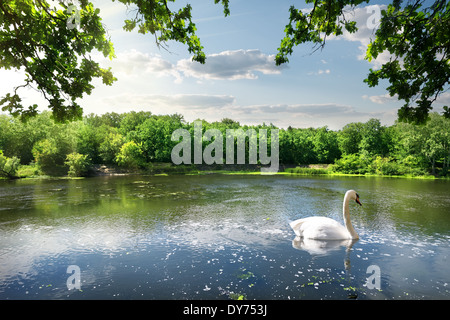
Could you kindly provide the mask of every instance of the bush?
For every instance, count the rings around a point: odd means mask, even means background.
[[[90,162],[87,155],[85,155],[77,153],[72,153],[67,155],[65,163],[69,168],[68,175],[72,177],[77,177],[84,176],[87,174],[90,164]]]
[[[369,172],[374,173],[381,175],[403,175],[405,172],[405,167],[400,164],[396,162],[391,161],[389,158],[384,158],[380,156],[377,156],[369,166]]]
[[[315,175],[328,174],[328,170],[324,168],[313,168],[301,167],[298,167],[294,168],[289,168],[284,171],[294,174],[307,175]]]
[[[409,155],[407,157],[397,162],[404,168],[404,172],[411,175],[416,176],[426,175],[427,173],[427,165],[425,161],[427,161],[417,156]]]
[[[28,165],[23,165],[19,166],[17,173],[17,175],[19,178],[23,178],[37,176],[39,175],[39,171],[38,167],[35,163],[31,163]]]
[[[17,178],[16,174],[18,168],[20,164],[20,159],[16,157],[9,158],[4,156],[2,150],[0,150],[0,175],[1,177],[5,177],[10,179]]]
[[[330,166],[330,169],[335,172],[350,174],[364,174],[368,172],[368,161],[365,157],[354,154],[348,154],[340,159],[336,160],[334,165]]]
[[[121,148],[125,141],[124,137],[118,133],[110,132],[106,137],[106,139],[100,144],[99,149],[99,153],[102,160],[104,164],[114,164],[116,158],[119,153]]]
[[[33,153],[35,160],[38,165],[40,169],[44,174],[53,175],[59,175],[68,172],[64,166],[64,162],[66,155],[60,151],[56,144],[48,139],[44,139],[35,144],[33,148]]]
[[[116,161],[119,166],[131,168],[137,168],[145,166],[145,161],[142,148],[142,144],[138,144],[133,141],[131,141],[124,144],[120,149],[120,151],[116,158]]]

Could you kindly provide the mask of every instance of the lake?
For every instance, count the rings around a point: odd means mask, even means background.
[[[0,299],[289,299],[450,299],[450,192],[450,181],[367,177],[328,177],[237,175],[201,175],[197,176],[108,176],[74,180],[32,180],[0,181]],[[316,215],[327,216],[342,222],[342,200],[348,188],[359,192],[362,207],[351,201],[350,206],[351,220],[361,239],[351,244],[299,241],[287,223],[291,220]]]

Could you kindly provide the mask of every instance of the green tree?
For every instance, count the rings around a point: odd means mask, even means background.
[[[119,153],[116,158],[117,165],[128,168],[140,168],[144,167],[146,163],[144,155],[142,149],[142,144],[139,144],[133,141],[131,141],[124,144],[121,148]]]
[[[344,155],[354,154],[359,152],[359,145],[362,138],[363,123],[359,122],[355,123],[346,124],[343,128],[338,134],[338,141],[339,147],[341,151]]]
[[[69,168],[68,175],[74,177],[76,177],[85,176],[89,170],[90,162],[87,155],[83,155],[75,152],[73,153],[67,154],[65,163]]]
[[[74,122],[75,123],[53,125],[50,129],[46,138],[36,143],[33,148],[33,154],[40,169],[44,174],[53,175],[62,175],[67,173],[67,167],[65,163],[67,155],[76,151],[77,141],[77,133],[79,124]]]
[[[399,162],[412,167],[429,169],[432,174],[437,174],[437,168],[442,166],[443,174],[448,172],[450,158],[450,120],[436,113],[430,113],[430,119],[426,125],[418,125],[401,123],[397,123],[394,127],[397,133],[394,143],[398,146],[395,155]]]
[[[171,150],[177,144],[171,140],[171,134],[177,129],[182,127],[182,118],[178,115],[173,115],[171,116],[153,116],[152,118],[148,119],[136,128],[136,133],[134,138],[134,142],[142,144],[142,149],[146,162],[171,162]]]
[[[16,174],[20,163],[20,159],[16,157],[9,158],[3,155],[3,151],[1,149],[0,151],[0,177],[5,177],[11,179],[12,179],[16,178]]]
[[[98,150],[103,164],[116,164],[116,158],[119,153],[122,146],[125,142],[125,138],[119,133],[115,132],[117,130],[111,130],[109,133],[100,145]]]
[[[450,119],[446,119],[436,113],[432,113],[429,122],[422,129],[423,139],[421,151],[422,151],[429,161],[431,165],[432,174],[436,174],[436,167],[439,162],[443,164],[443,169],[448,170],[448,162],[450,154]]]
[[[46,138],[47,134],[51,131],[54,124],[50,117],[50,113],[44,112],[24,123],[10,116],[4,115],[0,116],[0,147],[6,156],[11,157],[16,156],[21,159],[21,164],[29,164],[34,158],[32,151],[33,147],[36,142]]]
[[[443,0],[430,1],[430,6],[423,0],[410,1],[402,7],[402,0],[396,0],[383,11],[380,26],[376,32],[376,37],[368,47],[366,58],[369,62],[385,50],[392,54],[394,58],[387,62],[378,70],[370,69],[370,73],[365,81],[371,87],[378,85],[381,79],[387,79],[391,85],[386,88],[391,96],[398,95],[398,99],[406,102],[398,113],[400,120],[418,123],[424,123],[427,119],[433,103],[441,93],[448,89],[450,74],[449,56],[450,52],[450,34],[449,30],[450,16],[450,2]],[[413,102],[418,106],[412,106]]]
[[[310,129],[292,129],[288,131],[288,135],[289,139],[287,144],[280,139],[280,160],[282,151],[292,162],[287,162],[299,165],[304,164],[312,164],[318,162],[316,150],[315,152],[313,138],[314,138],[313,131]],[[287,151],[286,148],[290,148]]]
[[[120,124],[119,133],[126,137],[131,133],[135,131],[137,127],[147,120],[151,118],[153,113],[149,112],[142,111],[138,112],[132,111],[131,112],[125,113],[122,118]]]
[[[357,154],[348,154],[337,160],[333,166],[332,164],[332,170],[336,172],[352,174],[365,174],[369,171],[367,166],[371,163],[366,158],[362,157]]]
[[[24,67],[27,75],[23,84],[15,88],[0,100],[0,105],[14,115],[26,119],[37,114],[37,104],[26,107],[22,105],[18,90],[24,87],[33,87],[41,92],[52,110],[54,119],[61,122],[82,118],[82,107],[75,101],[92,92],[93,88],[92,82],[94,78],[101,78],[104,84],[110,85],[116,80],[110,69],[101,68],[99,64],[91,59],[89,54],[95,49],[111,59],[115,56],[113,46],[102,23],[99,9],[94,8],[93,4],[87,0],[78,0],[79,6],[75,9],[62,0],[56,1],[58,5],[45,0],[2,0],[0,4],[0,47],[1,67],[8,69]],[[132,18],[124,21],[124,30],[131,31],[137,28],[140,34],[152,33],[159,47],[166,48],[166,42],[172,40],[186,44],[195,61],[204,63],[206,58],[196,32],[191,13],[192,7],[188,4],[177,10],[170,9],[168,3],[175,0],[162,1],[118,0],[128,7],[135,6],[137,11]],[[215,0],[215,3],[223,2],[225,15],[229,15],[228,0]],[[79,23],[75,28],[74,19],[79,19]]]
[[[366,58],[369,62],[383,52],[388,51],[393,57],[378,70],[371,69],[369,75],[365,81],[370,87],[377,86],[382,79],[388,80],[390,84],[387,89],[391,96],[397,95],[399,99],[405,101],[405,105],[398,112],[399,120],[423,123],[428,119],[428,115],[433,103],[441,93],[447,91],[450,74],[449,54],[450,40],[449,26],[450,16],[450,2],[443,0],[437,0],[431,1],[419,0],[410,1],[404,5],[402,0],[393,0],[386,10],[381,11],[381,21],[374,38],[368,47],[366,54]],[[276,58],[277,65],[288,62],[288,56],[292,54],[294,46],[309,42],[314,44],[316,50],[324,47],[328,36],[342,36],[344,29],[352,34],[358,30],[357,24],[346,11],[363,3],[369,3],[369,0],[306,0],[306,3],[313,3],[311,10],[298,9],[291,5],[289,22],[285,28],[285,36],[282,40]],[[446,115],[450,116],[449,108],[446,108]],[[417,106],[411,106],[415,102]]]
[[[76,146],[77,144],[76,151],[79,153],[88,155],[92,162],[98,164],[102,163],[102,159],[100,153],[100,144],[104,141],[103,130],[99,130],[99,128],[92,125],[92,122],[86,117],[84,117],[82,123],[81,121],[76,137],[77,137]]]
[[[385,127],[381,125],[380,119],[371,119],[363,124],[361,132],[361,139],[359,145],[360,152],[365,152],[371,156],[380,155],[386,155],[388,148],[385,137]]]
[[[337,134],[326,127],[321,128],[317,129],[316,128],[313,140],[314,147],[313,150],[315,151],[318,163],[326,164],[335,163],[333,162],[341,156],[340,152],[337,139]]]
[[[64,163],[66,155],[60,153],[56,145],[52,141],[48,139],[44,139],[35,144],[33,148],[33,152],[36,162],[43,173],[51,175],[61,173],[62,167]]]
[[[71,28],[68,24],[72,18],[73,10],[69,10],[66,1],[59,1],[59,6],[52,7],[49,2],[42,0],[38,1],[30,0],[2,0],[0,4],[0,46],[1,68],[14,69],[24,68],[26,72],[24,84],[14,88],[12,93],[8,93],[0,102],[0,106],[14,115],[26,119],[37,114],[37,105],[24,106],[18,92],[19,88],[32,87],[40,91],[49,104],[48,106],[53,112],[54,119],[61,122],[68,120],[81,119],[82,109],[76,100],[91,92],[94,87],[91,83],[94,78],[101,78],[104,84],[111,85],[115,79],[110,70],[101,68],[98,63],[92,60],[89,54],[94,50],[101,52],[105,57],[114,58],[114,52],[112,44],[107,37],[99,15],[100,11],[87,0],[79,0],[80,7],[75,11],[75,15],[80,18],[79,28]]]
[[[51,7],[47,0],[5,0],[0,3],[0,47],[1,67],[8,69],[24,68],[27,74],[23,85],[17,87],[0,100],[0,107],[23,119],[37,114],[37,105],[23,106],[18,92],[20,88],[32,86],[39,90],[47,100],[57,121],[81,119],[82,109],[76,100],[93,91],[93,78],[101,78],[105,84],[110,85],[116,80],[111,71],[100,67],[89,55],[95,49],[110,59],[114,57],[113,47],[101,22],[100,11],[87,0],[79,0],[80,7],[76,14],[80,19],[79,28],[68,28],[67,22],[73,19],[72,12],[62,0],[58,1],[60,6]],[[386,51],[393,55],[392,59],[377,70],[370,70],[365,82],[370,86],[378,86],[381,80],[387,80],[390,84],[387,89],[391,96],[396,95],[406,103],[398,112],[401,121],[423,122],[428,119],[428,113],[439,95],[447,90],[450,76],[449,52],[450,40],[449,26],[450,14],[450,2],[443,0],[414,0],[404,4],[404,0],[393,0],[382,13],[380,25],[366,53],[366,59],[370,61]],[[344,30],[354,34],[359,28],[346,11],[370,0],[304,0],[313,5],[310,10],[298,9],[293,6],[289,9],[289,21],[284,30],[285,36],[281,41],[275,61],[279,65],[287,62],[296,45],[312,42],[316,50],[324,47],[328,36],[341,36]],[[205,64],[206,58],[192,18],[192,6],[187,4],[177,9],[170,8],[176,0],[116,0],[135,10],[131,18],[124,21],[124,31],[136,30],[143,34],[154,34],[157,45],[165,49],[167,41],[176,41],[186,45],[194,60]],[[213,0],[223,5],[225,17],[230,14],[229,0]],[[445,115],[450,116],[450,109],[444,106]]]

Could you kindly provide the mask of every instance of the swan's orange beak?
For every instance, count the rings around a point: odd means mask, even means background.
[[[358,203],[361,207],[362,205],[360,201],[359,202],[359,197],[357,197],[355,201],[357,202],[355,203]]]

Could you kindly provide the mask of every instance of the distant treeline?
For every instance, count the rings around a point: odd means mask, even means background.
[[[80,121],[63,124],[55,124],[49,112],[44,112],[24,123],[8,115],[0,115],[0,176],[10,177],[37,175],[61,175],[84,176],[95,163],[130,169],[142,169],[149,168],[156,163],[170,163],[172,148],[180,142],[171,140],[172,133],[179,128],[187,129],[193,135],[193,123],[186,122],[182,115],[155,115],[150,112],[131,112],[119,114],[114,112],[101,115],[89,114]],[[295,128],[279,129],[279,158],[281,164],[297,166],[312,164],[331,164],[329,171],[356,174],[411,175],[425,175],[430,174],[444,176],[448,174],[450,162],[450,120],[436,113],[432,113],[426,125],[415,125],[399,122],[391,126],[383,126],[378,119],[371,119],[364,123],[359,122],[347,124],[342,130],[334,131],[327,128]],[[241,129],[245,131],[249,129],[277,129],[272,125],[246,126],[229,118],[218,122],[203,121],[203,132],[209,129],[219,129],[223,134],[228,129]]]

